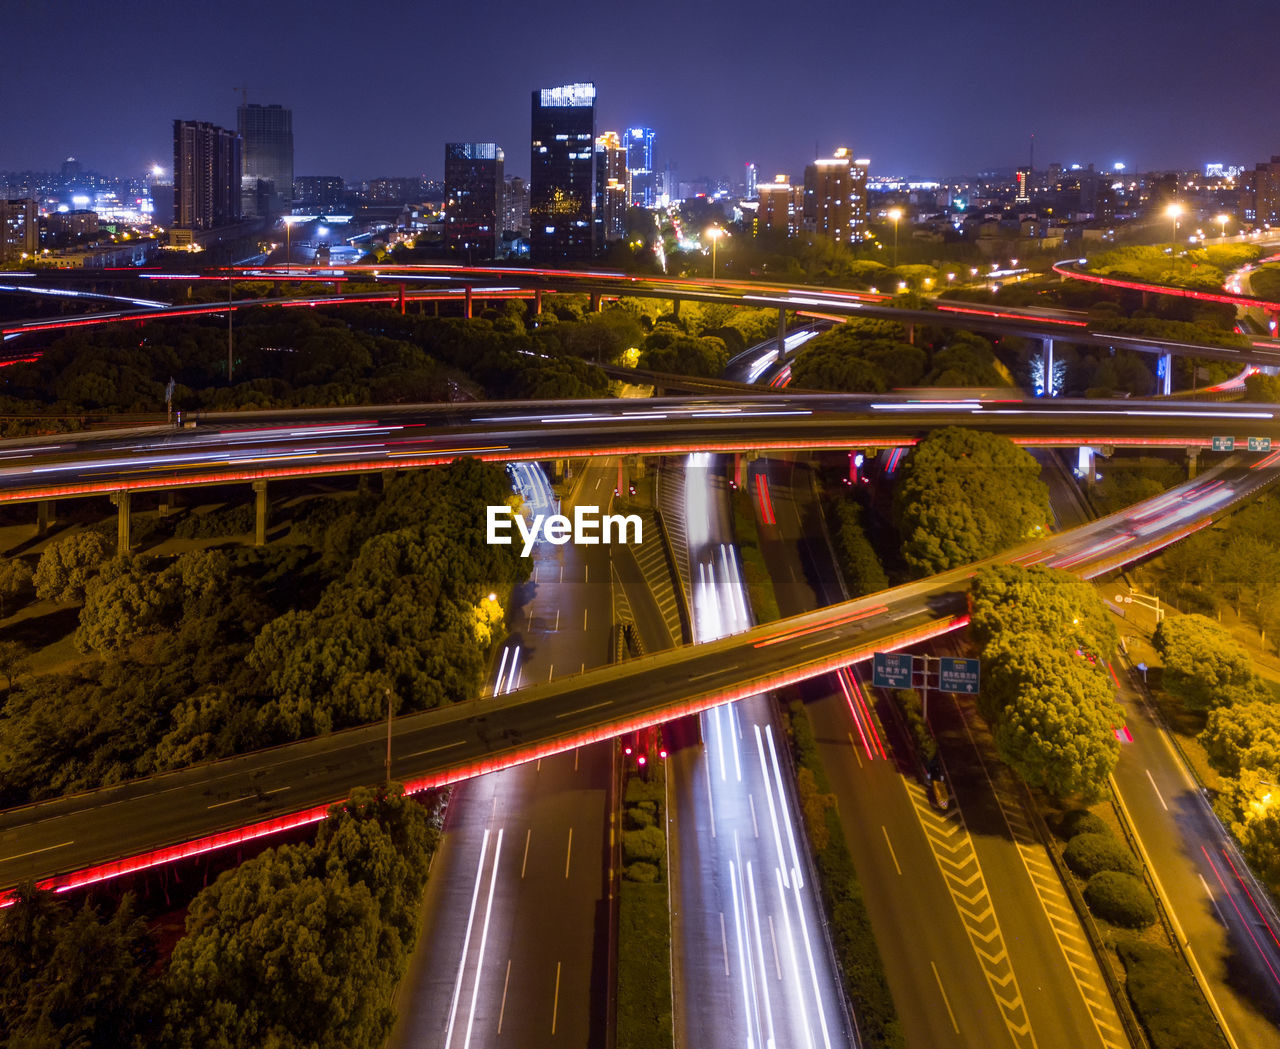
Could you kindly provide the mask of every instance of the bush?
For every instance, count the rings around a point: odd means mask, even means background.
[[[653,803],[643,803],[639,805],[627,807],[625,811],[626,822],[630,830],[642,829],[654,826],[656,822],[656,811]]]
[[[624,876],[627,880],[638,883],[652,884],[660,881],[660,868],[651,862],[637,861],[626,866],[624,870]]]
[[[1065,838],[1071,839],[1081,834],[1110,834],[1110,828],[1103,819],[1087,809],[1077,809],[1066,813],[1062,822],[1062,833]]]
[[[665,885],[625,883],[619,897],[619,950],[617,981],[617,1049],[669,1049],[673,1044],[669,927],[670,911]]]
[[[1144,884],[1132,875],[1116,871],[1101,871],[1090,878],[1086,884],[1084,895],[1090,910],[1098,917],[1117,925],[1129,928],[1141,929],[1151,925],[1156,920],[1156,908],[1154,900]]]
[[[666,849],[665,836],[661,828],[652,826],[623,833],[623,852],[625,863],[630,864],[638,860],[659,865],[665,855]]]
[[[1225,1043],[1218,1033],[1215,1022],[1185,966],[1180,965],[1172,951],[1125,936],[1115,946],[1125,968],[1127,995],[1153,1049],[1221,1049]]]
[[[1088,879],[1101,872],[1114,871],[1136,876],[1139,872],[1139,867],[1129,849],[1111,833],[1079,833],[1072,838],[1064,851],[1064,859],[1073,872],[1082,878]]]
[[[255,527],[255,507],[249,503],[238,506],[211,511],[203,514],[190,514],[184,518],[175,526],[174,536],[181,539],[197,539],[229,537],[243,535],[253,532]]]

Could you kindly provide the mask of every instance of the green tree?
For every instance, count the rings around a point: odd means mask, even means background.
[[[1164,660],[1163,687],[1193,710],[1206,710],[1221,705],[1267,698],[1267,694],[1256,678],[1246,651],[1222,626],[1205,616],[1191,614],[1166,617],[1158,627],[1153,638],[1153,644]]]
[[[171,621],[177,579],[172,572],[155,572],[148,561],[140,558],[122,557],[108,562],[100,573],[86,584],[79,625],[74,640],[79,651],[111,652],[119,649],[142,635]]]
[[[1106,608],[1094,587],[1064,571],[1043,566],[996,565],[984,568],[976,574],[971,585],[972,603],[970,629],[975,642],[984,649],[1008,634],[1035,634],[1054,639],[1054,646],[1068,652],[1078,650],[1106,659],[1119,643],[1118,635]]]
[[[1211,765],[1225,776],[1235,777],[1248,768],[1280,771],[1280,706],[1272,702],[1248,701],[1217,707],[1210,711],[1205,728],[1199,738],[1205,746]]]
[[[29,563],[22,558],[14,557],[0,561],[0,617],[12,612],[12,603],[19,597],[32,587],[33,571]]]
[[[1002,758],[1029,784],[1058,798],[1079,797],[1090,800],[1105,795],[1107,780],[1119,757],[1119,744],[1112,730],[1123,721],[1108,674],[1085,658],[1047,647],[1042,634],[1015,634],[1001,639],[994,657],[984,668],[983,712],[994,720],[994,739]]]
[[[82,601],[89,578],[106,557],[106,544],[99,534],[87,531],[74,534],[48,546],[42,554],[33,575],[37,597],[62,602]]]
[[[1051,518],[1046,485],[1040,479],[1040,467],[1034,458],[1005,438],[986,432],[949,427],[933,431],[917,444],[905,460],[894,498],[894,516],[903,541],[903,559],[920,574],[931,574],[987,557],[1020,541],[1042,534]]]

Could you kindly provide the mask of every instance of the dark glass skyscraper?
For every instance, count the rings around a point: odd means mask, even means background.
[[[174,230],[170,240],[176,243],[190,242],[190,236],[183,237],[178,231],[203,231],[238,222],[241,218],[241,143],[237,133],[206,122],[174,120]]]
[[[653,166],[653,149],[655,134],[652,129],[645,127],[632,127],[624,132],[624,143],[627,153],[627,165],[631,186],[630,204],[642,207],[655,207],[657,199],[656,173]]]
[[[281,202],[292,198],[294,175],[294,153],[291,110],[278,105],[245,104],[238,107],[238,128],[242,143],[243,157],[242,169],[245,200],[257,200],[257,181],[268,182],[274,211]]]
[[[501,221],[502,197],[504,185],[504,151],[494,143],[447,143],[445,149],[445,232],[448,247],[466,261],[492,260],[496,257]]]
[[[591,83],[579,83],[532,91],[530,207],[531,243],[533,261],[541,263],[591,259],[595,250],[595,229],[593,219],[594,192],[595,86]]]

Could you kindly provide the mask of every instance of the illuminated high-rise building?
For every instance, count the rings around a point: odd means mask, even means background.
[[[779,174],[772,183],[760,183],[757,188],[759,203],[754,231],[756,235],[772,233],[792,237],[799,229],[800,210],[797,206],[797,191],[791,184],[788,176]]]
[[[1269,162],[1258,163],[1252,171],[1246,172],[1243,179],[1242,208],[1243,216],[1246,220],[1273,226],[1280,226],[1280,156],[1272,156]]]
[[[1015,173],[1015,204],[1030,204],[1030,179],[1033,170],[1029,167],[1018,167]]]
[[[594,202],[595,84],[576,83],[532,91],[530,199],[531,250],[533,260],[540,263],[591,259],[595,250]]]
[[[503,200],[503,232],[516,233],[528,239],[530,229],[529,191],[526,181],[518,176],[506,176],[505,180]]]
[[[758,195],[758,172],[756,164],[752,162],[747,162],[745,166],[745,199],[756,199]]]
[[[238,129],[242,145],[242,166],[244,203],[257,202],[259,181],[265,183],[269,211],[277,211],[283,202],[292,198],[294,179],[294,151],[291,110],[278,104],[264,105],[247,103],[238,107]],[[245,206],[245,214],[252,213]]]
[[[170,242],[178,244],[191,242],[191,233],[236,223],[241,220],[241,141],[234,132],[206,122],[174,120],[174,219]]]
[[[624,142],[627,153],[626,165],[630,179],[631,191],[630,204],[642,207],[655,207],[657,202],[657,177],[653,162],[654,131],[646,127],[632,127],[624,132]]]
[[[857,243],[866,235],[866,183],[869,160],[855,159],[847,148],[839,148],[830,158],[820,158],[806,168],[802,211],[804,227],[819,235],[840,243]]]
[[[497,257],[498,240],[501,233],[504,151],[494,143],[447,143],[445,149],[445,232],[447,247],[469,261],[489,260]]]
[[[603,132],[596,139],[596,196],[595,219],[597,226],[597,244],[602,245],[624,238],[627,231],[627,210],[631,199],[630,182],[627,164],[627,152],[616,132]]]
[[[7,199],[0,197],[0,263],[20,260],[23,254],[31,255],[37,251],[38,245],[37,201],[31,198]]]

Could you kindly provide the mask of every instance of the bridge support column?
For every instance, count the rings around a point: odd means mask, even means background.
[[[786,311],[785,307],[779,307],[778,314],[777,336],[778,354],[778,361],[784,360],[786,356]]]
[[[258,480],[251,483],[255,494],[255,546],[264,546],[266,542],[268,507],[267,481],[263,480]]]
[[[600,292],[594,291],[590,293],[590,311],[593,313],[600,313],[602,308],[602,300]]]
[[[158,515],[161,517],[166,517],[175,511],[177,502],[176,493],[172,490],[166,490],[160,494],[160,501],[158,505]]]
[[[1197,475],[1199,447],[1189,447],[1186,452],[1187,468],[1188,481],[1194,479]]]
[[[1159,383],[1159,393],[1164,396],[1172,395],[1172,353],[1160,354],[1157,364],[1157,375]]]
[[[1054,340],[1046,337],[1042,342],[1042,363],[1043,367],[1042,384],[1042,396],[1049,397],[1054,396]]]
[[[111,494],[111,500],[118,508],[117,535],[117,555],[123,555],[128,553],[131,545],[131,492],[124,490]]]
[[[404,283],[399,284],[398,297],[398,301],[399,311],[401,315],[405,315],[405,287]]]
[[[380,474],[382,489],[384,493],[390,488],[395,478],[396,471],[392,470],[381,470]]]
[[[1096,450],[1089,446],[1080,446],[1078,452],[1077,467],[1076,471],[1081,480],[1088,486],[1094,485],[1097,476],[1096,463]]]
[[[631,456],[627,458],[626,464],[628,473],[632,481],[638,481],[642,479],[646,476],[646,461],[644,456]]]
[[[35,530],[37,535],[42,535],[47,532],[55,520],[55,505],[53,500],[41,500],[37,505],[37,510]]]
[[[534,309],[533,310],[535,316],[542,314],[542,296],[543,294],[541,290],[535,290],[533,300]]]
[[[466,319],[472,319],[473,313],[473,288],[468,284],[465,288],[465,294],[464,315]]]
[[[678,298],[672,298],[672,316],[677,319],[680,317],[680,306],[681,300]]]

